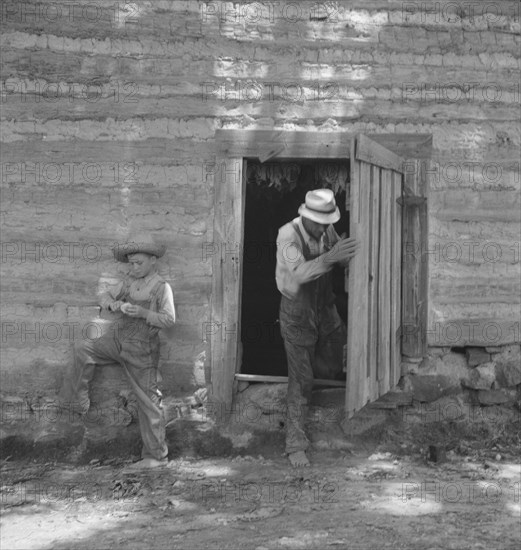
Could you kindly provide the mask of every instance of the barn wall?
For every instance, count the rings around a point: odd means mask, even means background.
[[[435,171],[430,176],[428,256],[430,276],[429,343],[433,346],[519,342],[520,165],[519,86],[519,2],[471,3],[441,2],[428,11],[424,2],[305,2],[252,3],[140,0],[133,3],[77,0],[56,2],[3,2],[2,7],[2,355],[3,392],[53,395],[71,358],[72,339],[84,337],[83,327],[99,316],[95,294],[100,281],[113,276],[121,269],[111,258],[110,246],[136,227],[148,229],[169,246],[160,270],[174,287],[179,320],[174,337],[163,346],[162,368],[167,395],[182,395],[208,383],[212,248],[214,181],[214,133],[217,128],[365,132],[432,133]],[[106,375],[109,390],[119,384],[117,375]],[[468,321],[481,321],[478,330]],[[465,329],[474,335],[465,341]]]

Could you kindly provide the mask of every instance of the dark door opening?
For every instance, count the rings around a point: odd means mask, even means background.
[[[346,209],[346,189],[348,189],[350,169],[349,161],[310,160],[301,161],[279,161],[260,164],[258,160],[248,160],[246,172],[246,197],[245,201],[241,323],[242,363],[239,371],[244,374],[287,376],[287,365],[285,352],[278,321],[280,294],[276,286],[275,278],[277,233],[280,227],[298,216],[298,208],[304,202],[307,191],[319,188],[328,188],[334,191],[337,204],[341,213],[341,218],[335,227],[338,234],[349,234],[349,213]],[[333,279],[338,312],[343,320],[347,322],[347,297],[344,287],[344,269],[334,267]]]

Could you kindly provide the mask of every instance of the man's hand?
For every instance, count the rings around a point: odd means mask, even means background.
[[[121,311],[120,310],[121,306],[126,302],[119,300],[117,301],[115,301],[109,304],[108,309],[113,312]]]
[[[351,259],[356,253],[360,242],[354,238],[343,238],[336,243],[329,252],[325,254],[327,263],[339,263],[345,267]]]
[[[146,318],[148,310],[140,306],[131,304],[127,304],[124,309],[123,312],[131,317],[140,318]]]

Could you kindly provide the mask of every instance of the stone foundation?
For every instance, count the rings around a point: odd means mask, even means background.
[[[420,362],[406,361],[402,363],[403,376],[399,384],[403,390],[412,392],[414,400],[424,403],[430,403],[445,396],[465,392],[472,401],[484,406],[497,405],[518,405],[521,392],[521,346],[517,344],[508,346],[490,347],[429,348],[427,356]]]
[[[367,405],[346,422],[344,412],[345,388],[316,388],[313,393],[307,423],[310,439],[314,448],[331,449],[348,449],[350,438],[372,435],[390,421],[417,423],[439,422],[502,423],[519,421],[521,408],[521,345],[509,345],[500,347],[430,348],[426,357],[420,362],[402,362],[403,373],[399,386],[376,401]],[[2,419],[0,437],[3,457],[23,452],[27,456],[45,449],[52,454],[59,448],[61,454],[72,459],[89,457],[99,453],[138,453],[140,446],[136,404],[131,393],[123,384],[120,389],[107,392],[96,386],[91,393],[93,399],[88,416],[81,419],[76,409],[29,392],[22,396],[1,395]],[[251,452],[252,448],[260,449],[268,441],[283,451],[287,384],[242,384],[233,405],[218,424],[212,416],[212,407],[204,389],[184,398],[167,396],[164,403],[172,452],[176,454],[190,453],[200,455]],[[104,376],[117,378],[118,373],[107,370]]]

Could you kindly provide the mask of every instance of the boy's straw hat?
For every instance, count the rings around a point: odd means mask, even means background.
[[[151,234],[141,233],[133,236],[123,243],[117,243],[113,248],[114,257],[118,261],[128,263],[128,255],[139,253],[143,253],[155,256],[158,258],[162,257],[166,251],[166,246],[155,242]]]

